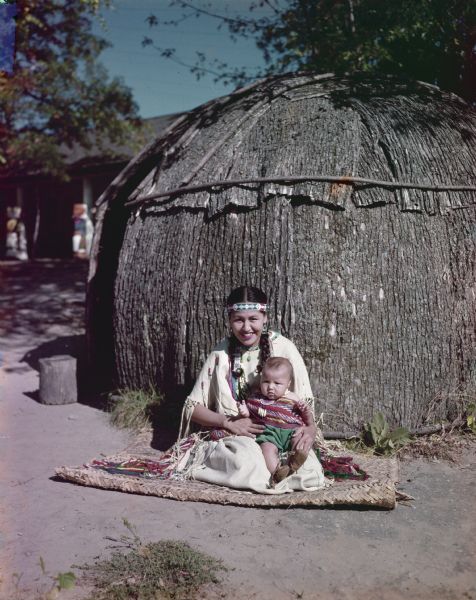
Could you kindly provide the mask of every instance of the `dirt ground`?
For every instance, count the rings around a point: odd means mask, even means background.
[[[106,414],[86,398],[82,403],[63,406],[45,406],[38,403],[38,357],[67,353],[75,355],[81,350],[86,266],[74,261],[42,261],[32,264],[0,263],[0,328],[1,350],[0,394],[0,467],[1,471],[0,540],[0,599],[33,599],[51,583],[40,571],[40,556],[51,575],[108,554],[114,544],[110,539],[124,535],[123,517],[135,525],[143,541],[182,540],[224,561],[229,569],[220,588],[204,592],[204,597],[274,599],[394,600],[402,598],[476,599],[475,444],[464,451],[456,463],[417,460],[401,464],[400,489],[416,498],[410,505],[400,505],[393,511],[360,510],[252,509],[183,502],[86,488],[52,480],[56,465],[78,465],[94,457],[120,450],[129,442],[129,435],[110,426]],[[75,590],[62,593],[61,599],[81,599],[88,589],[80,585]]]

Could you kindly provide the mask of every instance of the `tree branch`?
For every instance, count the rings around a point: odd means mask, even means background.
[[[407,182],[378,180],[351,176],[344,176],[322,175],[318,176],[306,175],[301,176],[285,176],[265,177],[231,180],[223,180],[213,181],[201,184],[176,188],[168,191],[145,195],[125,203],[125,206],[132,207],[142,203],[161,198],[170,198],[189,193],[207,190],[216,187],[229,187],[257,183],[259,184],[270,183],[294,184],[308,182],[326,182],[335,183],[341,185],[367,185],[395,189],[416,189],[430,191],[476,191],[476,186],[461,185],[431,184],[423,184]]]
[[[188,8],[195,11],[197,13],[204,14],[220,20],[229,24],[230,25],[242,27],[248,26],[255,27],[256,25],[256,21],[252,19],[235,18],[227,17],[223,15],[217,14],[202,8],[195,7],[194,5],[187,2],[183,0],[178,0],[178,3],[184,8]]]
[[[142,43],[143,46],[150,46],[156,50],[164,57],[181,66],[185,67],[195,74],[200,71],[204,73],[212,74],[216,77],[220,78],[227,77],[223,73],[221,74],[206,67],[197,65],[198,64],[192,65],[183,61],[175,56],[175,49],[162,48],[155,45],[150,38],[145,38]]]

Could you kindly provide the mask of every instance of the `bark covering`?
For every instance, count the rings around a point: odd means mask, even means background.
[[[66,355],[58,355],[52,357],[39,359],[40,377],[39,399],[42,404],[53,405],[63,405],[77,402],[77,362],[74,357]]]
[[[190,388],[207,353],[227,329],[222,305],[229,290],[241,284],[258,285],[269,294],[273,327],[292,339],[303,354],[317,399],[317,410],[326,412],[328,425],[358,425],[380,409],[391,422],[414,427],[424,422],[429,411],[441,419],[451,413],[454,394],[473,393],[476,380],[476,192],[433,192],[311,182],[288,185],[265,183],[213,189],[145,202],[128,211],[124,203],[185,185],[217,180],[309,174],[355,176],[394,181],[474,185],[476,114],[461,101],[428,86],[384,80],[343,80],[328,76],[297,76],[273,78],[197,109],[177,123],[166,137],[144,151],[103,197],[91,271],[88,304],[90,342],[93,349],[100,341],[121,386],[144,387],[153,382],[179,403]]]

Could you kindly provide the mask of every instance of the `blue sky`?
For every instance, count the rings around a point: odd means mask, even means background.
[[[14,18],[17,12],[15,5],[5,4],[0,1],[0,71],[6,71],[7,73],[11,73],[13,68],[15,32],[15,22]]]
[[[169,0],[114,0],[114,7],[103,11],[104,29],[97,23],[93,31],[113,43],[113,47],[103,52],[101,60],[111,75],[121,76],[126,84],[132,89],[143,118],[188,110],[211,99],[225,94],[233,89],[220,83],[214,83],[211,75],[198,80],[186,69],[163,57],[152,47],[143,48],[141,43],[144,36],[152,37],[156,45],[166,48],[176,48],[178,57],[186,63],[194,63],[195,51],[201,51],[211,58],[217,58],[234,66],[260,67],[264,65],[261,53],[252,40],[230,41],[227,28],[217,29],[218,21],[210,17],[190,18],[175,26],[158,26],[151,29],[145,20],[152,13],[159,19],[170,20],[180,17],[183,13],[182,9],[171,7]],[[247,17],[250,0],[211,0],[200,2],[194,1],[198,6],[208,5],[212,11],[230,15],[239,14]],[[259,14],[269,14],[269,10],[261,9]]]

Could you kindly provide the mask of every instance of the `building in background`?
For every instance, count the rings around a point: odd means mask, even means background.
[[[20,209],[26,243],[26,252],[30,258],[40,258],[44,257],[63,258],[73,257],[72,239],[74,231],[73,208],[75,204],[85,204],[92,219],[94,220],[94,203],[105,189],[127,164],[136,152],[132,147],[124,146],[101,152],[95,147],[87,150],[77,147],[65,152],[69,181],[64,181],[36,174],[18,175],[0,173],[0,257],[7,258],[7,239],[9,232],[7,226],[14,208]],[[177,117],[177,113],[144,120],[146,141],[157,139]]]

